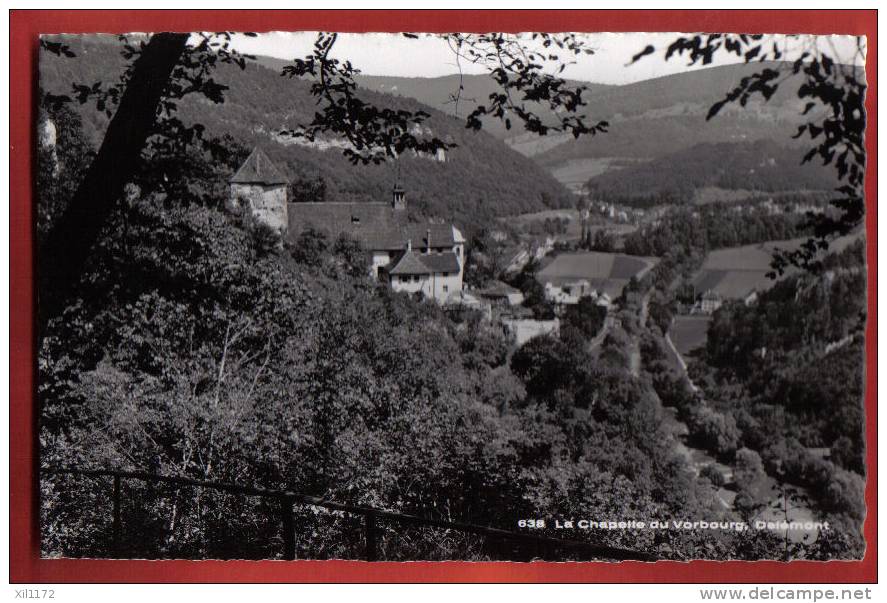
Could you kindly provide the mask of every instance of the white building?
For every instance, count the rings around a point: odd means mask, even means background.
[[[331,242],[344,234],[358,242],[371,257],[367,272],[373,277],[389,283],[394,290],[420,293],[443,304],[454,293],[462,290],[465,256],[465,238],[455,225],[435,222],[409,222],[405,190],[395,184],[390,202],[320,202],[290,203],[287,198],[287,180],[260,149],[255,149],[231,181],[231,207],[248,208],[253,219],[273,227],[294,242],[304,230],[313,229],[327,236]]]
[[[544,284],[544,290],[546,299],[551,302],[558,305],[574,305],[578,303],[581,298],[590,296],[597,298],[597,293],[592,287],[588,280],[582,279],[557,285],[549,281]]]
[[[707,314],[712,314],[720,308],[723,303],[723,298],[718,294],[712,290],[708,290],[702,295],[700,307],[702,313]]]
[[[441,251],[427,247],[421,251],[413,250],[412,241],[408,239],[404,252],[397,257],[396,261],[377,268],[380,274],[386,274],[392,290],[410,293],[420,293],[427,298],[432,298],[444,304],[452,294],[462,291],[463,269],[464,259],[453,250]]]

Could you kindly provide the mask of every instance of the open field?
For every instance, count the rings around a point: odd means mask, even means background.
[[[574,139],[570,134],[553,134],[545,136],[539,136],[534,133],[525,132],[523,134],[505,139],[505,142],[514,150],[528,157],[534,156],[549,150],[557,146]]]
[[[598,252],[583,252],[581,253],[562,253],[545,262],[537,275],[537,279],[543,284],[549,282],[558,285],[582,279],[587,280],[596,290],[607,293],[613,299],[619,296],[632,276],[640,278],[657,263],[659,259]]]
[[[540,223],[548,219],[560,220],[564,219],[568,221],[566,225],[566,232],[556,237],[557,239],[572,240],[579,240],[581,233],[581,223],[580,212],[575,209],[551,209],[535,212],[522,214],[500,218],[500,221],[509,223],[521,230],[525,231],[535,222]]]
[[[582,159],[574,159],[556,167],[552,167],[551,171],[555,178],[573,192],[578,194],[582,193],[586,182],[591,178],[604,173],[612,169],[613,159],[607,158],[598,159],[594,158],[584,158]]]
[[[516,224],[525,224],[550,218],[555,219],[565,218],[571,221],[578,222],[580,218],[579,212],[575,209],[551,209],[528,213],[519,214],[500,219],[507,220]]]
[[[685,356],[694,350],[704,346],[706,342],[708,325],[710,320],[710,316],[698,315],[692,316],[676,316],[669,332],[671,338],[675,346],[681,355]]]
[[[807,197],[811,200],[820,199],[829,195],[829,191],[800,189],[789,191],[767,192],[745,189],[726,189],[713,186],[696,188],[692,202],[698,205],[739,202],[749,199],[766,197],[778,202],[787,196],[802,196]]]
[[[761,292],[772,287],[775,281],[766,276],[770,269],[770,264],[774,250],[778,249],[791,250],[799,248],[806,238],[800,238],[782,241],[772,241],[764,243],[716,250],[709,253],[703,265],[693,281],[698,294],[711,290],[726,299],[740,299],[746,297],[753,291]],[[862,231],[840,238],[832,243],[830,250],[840,251],[862,236]],[[794,270],[788,270],[786,274],[792,274]]]

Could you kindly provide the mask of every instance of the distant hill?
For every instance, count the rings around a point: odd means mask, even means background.
[[[421,214],[455,220],[461,224],[474,225],[498,216],[572,205],[568,191],[540,166],[516,152],[488,133],[465,130],[464,123],[415,100],[366,90],[363,94],[366,100],[388,107],[427,111],[432,117],[425,123],[431,133],[457,145],[441,162],[428,158],[404,157],[399,160],[400,179],[408,193],[409,204]],[[327,184],[327,200],[352,201],[387,200],[397,172],[392,162],[381,166],[352,166],[342,154],[339,140],[322,140],[313,145],[295,144],[278,136],[280,130],[309,122],[316,109],[315,100],[309,93],[309,83],[281,77],[278,70],[250,62],[245,70],[221,64],[213,78],[229,87],[224,104],[214,104],[204,99],[190,98],[181,103],[178,115],[184,122],[205,124],[208,135],[230,134],[245,146],[262,145],[270,157],[282,166],[290,180],[323,178]],[[113,36],[67,37],[65,41],[78,56],[72,59],[41,53],[40,87],[57,94],[70,94],[72,83],[112,82],[117,80],[125,62],[119,55],[120,45]],[[90,106],[73,105],[83,118],[87,135],[97,145],[109,120]],[[261,63],[274,67],[274,60],[262,59]]]
[[[416,78],[385,76],[362,76],[357,77],[358,84],[368,90],[412,98],[450,115],[464,118],[479,104],[488,104],[488,96],[499,89],[498,84],[487,75],[452,75],[430,78]],[[483,119],[485,130],[499,138],[508,139],[524,134],[523,128],[515,124],[511,130],[507,130],[503,122],[494,118]],[[573,86],[584,85],[589,88],[587,94],[589,99],[593,99],[600,92],[614,87],[612,86],[567,80]],[[534,110],[543,116],[555,117],[548,107],[536,104]],[[455,100],[461,83],[463,87],[457,104]],[[533,138],[545,140],[550,138],[533,135]]]
[[[597,157],[649,158],[703,142],[741,141],[794,133],[802,103],[794,95],[793,80],[800,76],[791,76],[768,103],[752,100],[746,108],[725,107],[717,121],[705,128],[705,118],[710,106],[735,86],[741,78],[765,67],[781,67],[776,63],[730,65],[665,76],[626,85],[610,85],[568,80],[570,85],[587,85],[585,113],[589,119],[610,121],[610,132],[604,136],[574,140],[570,137],[539,137],[528,135],[517,127],[509,131],[497,120],[490,120],[489,132],[502,138],[529,155],[537,155],[540,162],[548,164],[576,158]],[[496,83],[487,75],[446,76],[430,78],[361,75],[357,77],[358,84],[367,89],[415,99],[451,115],[467,115],[476,104],[486,102],[488,95],[496,90]],[[277,59],[259,58],[262,63],[278,68],[287,62]],[[458,108],[453,98],[462,83],[463,88]],[[537,138],[540,145],[521,144]]]
[[[572,159],[593,157],[652,158],[703,143],[726,142],[741,142],[760,139],[787,139],[796,132],[804,103],[794,95],[801,76],[789,76],[768,102],[756,96],[744,107],[729,104],[712,120],[706,122],[706,116],[712,104],[720,100],[744,77],[765,67],[779,68],[785,65],[770,63],[729,65],[672,75],[607,89],[594,96],[591,110],[596,118],[609,120],[611,126],[606,137],[570,140],[536,157],[542,164],[549,165]]]
[[[706,120],[709,109],[744,77],[765,67],[784,69],[786,64],[759,63],[730,65],[673,75],[612,88],[595,96],[595,110],[611,124],[607,135],[566,141],[550,148],[541,148],[533,157],[574,190],[581,190],[583,181],[589,181],[596,190],[616,196],[685,200],[701,187],[708,185],[730,190],[775,191],[831,190],[835,184],[834,170],[816,162],[799,166],[806,142],[792,138],[802,121],[804,102],[795,96],[802,76],[789,75],[769,101],[754,96],[744,108],[737,104],[727,105],[712,120]]]
[[[490,132],[505,139],[512,148],[534,159],[572,189],[578,192],[590,178],[627,178],[638,175],[651,191],[674,187],[673,177],[657,163],[646,170],[616,170],[621,166],[661,160],[674,164],[675,159],[666,158],[691,149],[703,151],[706,145],[718,145],[716,156],[698,158],[696,169],[706,169],[717,175],[735,161],[744,162],[749,143],[766,140],[783,148],[777,153],[787,174],[780,187],[797,190],[811,187],[810,179],[819,186],[831,183],[830,169],[812,165],[802,170],[796,169],[801,156],[794,150],[804,143],[791,138],[800,123],[804,103],[795,96],[800,76],[789,76],[769,102],[757,96],[744,107],[728,104],[715,119],[707,121],[706,116],[712,104],[720,100],[744,77],[765,67],[781,69],[789,65],[782,63],[754,63],[723,66],[666,76],[625,85],[589,84],[587,115],[592,119],[610,121],[609,132],[576,140],[568,136],[538,137],[518,129],[509,132],[497,124],[491,124]],[[459,76],[423,79],[367,76],[359,81],[366,87],[412,97],[451,113],[455,110],[450,96],[458,89]],[[495,84],[486,76],[465,76],[463,99],[485,99]],[[462,101],[462,115],[470,111],[471,101]],[[640,188],[640,183],[626,183],[627,187]],[[797,157],[788,161],[793,151]]]
[[[801,165],[801,151],[795,147],[787,147],[767,139],[753,142],[731,143],[703,143],[641,163],[636,163],[598,175],[588,180],[587,187],[595,199],[632,204],[684,203],[692,200],[698,190],[709,187],[730,190],[741,190],[753,193],[767,193],[803,190],[812,191],[825,191],[833,189],[837,184],[834,171],[823,167],[816,162]]]

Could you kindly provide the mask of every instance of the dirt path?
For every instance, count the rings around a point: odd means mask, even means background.
[[[632,375],[636,378],[640,376],[641,366],[641,355],[638,343],[633,338],[629,352],[629,369]],[[645,294],[642,299],[641,306],[639,313],[639,318],[640,328],[646,328],[647,321],[649,316],[649,302],[653,290],[651,287]]]
[[[671,338],[668,332],[665,335],[665,340],[669,349],[674,356],[691,389],[694,393],[698,393],[700,390],[697,385],[693,382],[688,373],[688,367],[685,360],[676,347]]]
[[[653,290],[652,286],[645,294],[642,300],[640,312],[639,314],[640,324],[642,328],[645,328],[646,326],[649,315],[649,303]]]
[[[615,319],[609,312],[604,320],[604,324],[600,331],[588,344],[587,351],[592,352],[598,348],[603,342],[613,326]]]

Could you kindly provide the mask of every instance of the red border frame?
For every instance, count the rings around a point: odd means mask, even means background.
[[[875,583],[877,578],[877,212],[877,11],[732,10],[618,11],[222,11],[195,10],[179,11],[14,11],[10,13],[11,38],[10,109],[10,582],[602,582],[758,582]],[[173,30],[209,30],[470,31],[710,31],[837,33],[868,35],[867,151],[869,160],[866,180],[869,292],[866,337],[866,429],[869,476],[865,496],[869,511],[863,531],[869,546],[862,562],[656,562],[588,563],[422,562],[412,563],[337,561],[160,561],[40,560],[36,507],[34,382],[32,203],[31,186],[37,34]]]

